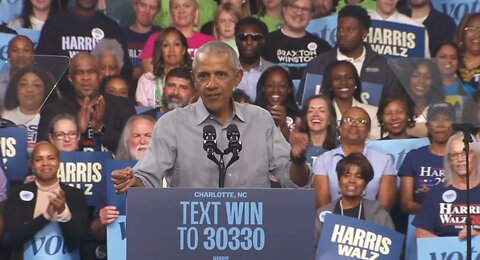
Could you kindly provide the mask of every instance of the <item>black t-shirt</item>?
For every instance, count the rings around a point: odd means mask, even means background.
[[[269,61],[280,65],[289,69],[293,79],[301,79],[304,70],[308,62],[322,53],[331,49],[331,46],[324,40],[317,37],[312,34],[307,32],[306,35],[300,38],[293,38],[286,36],[280,29],[278,30],[267,34],[265,43],[262,52],[262,57]]]

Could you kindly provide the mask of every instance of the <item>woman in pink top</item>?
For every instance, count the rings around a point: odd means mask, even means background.
[[[199,8],[197,0],[171,0],[170,9],[172,21],[172,26],[179,30],[187,38],[189,54],[193,57],[197,49],[201,47],[204,44],[211,41],[215,41],[214,37],[195,31],[194,27],[198,20]],[[154,33],[148,39],[139,57],[142,62],[143,71],[144,73],[152,71],[153,67],[152,63],[153,55],[154,43],[157,38],[159,33]]]

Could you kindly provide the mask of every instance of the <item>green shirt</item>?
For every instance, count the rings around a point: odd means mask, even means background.
[[[374,0],[364,0],[360,3],[356,5],[358,5],[362,7],[368,11],[369,10],[371,10],[375,11],[376,7],[376,1]],[[340,0],[336,8],[336,12],[338,15],[338,12],[346,6],[348,5],[346,2],[346,0]]]
[[[254,16],[266,24],[268,28],[268,31],[271,32],[278,30],[283,25],[284,21],[283,19],[276,19],[266,16],[262,16],[254,15]]]

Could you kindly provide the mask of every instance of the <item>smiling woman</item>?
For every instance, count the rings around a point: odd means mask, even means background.
[[[316,158],[326,151],[336,148],[337,142],[336,117],[332,103],[326,96],[320,95],[315,95],[306,100],[301,112],[302,120],[302,131],[307,133],[309,137],[308,146],[306,156],[308,165],[312,166]]]
[[[58,223],[60,227],[65,243],[66,249],[71,251],[80,247],[88,235],[88,210],[85,197],[82,191],[59,182],[57,178],[57,173],[60,163],[59,151],[51,144],[47,142],[39,142],[32,151],[31,161],[31,165],[36,177],[35,181],[18,186],[13,187],[7,200],[5,216],[6,230],[13,248],[13,254],[12,259],[22,259],[24,243],[33,238],[35,234],[47,225],[51,223]]]
[[[366,157],[360,153],[352,153],[339,161],[336,166],[336,170],[341,197],[327,205],[317,210],[316,218],[315,243],[315,247],[319,239],[325,215],[331,213],[347,216],[368,221],[393,229],[395,228],[392,220],[389,214],[378,201],[366,199],[363,195],[369,182],[374,178],[374,171],[372,166]]]
[[[283,67],[276,65],[264,71],[260,77],[257,84],[257,91],[255,104],[268,110],[272,116],[276,124],[280,129],[288,141],[289,131],[293,127],[295,118],[299,115],[299,110],[296,104],[295,97],[295,91],[292,79],[290,73]]]
[[[13,121],[15,124],[27,127],[29,148],[31,149],[36,142],[37,130],[40,118],[39,114],[41,105],[50,97],[48,101],[51,101],[57,98],[55,94],[49,95],[52,91],[54,84],[52,77],[45,71],[36,67],[28,67],[18,71],[13,77],[9,83],[5,98],[4,105],[5,111],[3,115],[3,118]]]

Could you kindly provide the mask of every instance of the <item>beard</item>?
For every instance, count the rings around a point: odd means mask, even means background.
[[[147,145],[139,145],[136,147],[130,147],[129,152],[130,150],[130,154],[133,160],[140,160],[144,155],[146,151],[147,147]]]
[[[176,96],[173,94],[171,95],[165,96],[165,95],[162,97],[163,101],[162,101],[164,105],[168,110],[169,111],[179,108],[182,108],[188,105],[190,102],[185,101],[182,97],[178,96]],[[179,101],[177,102],[172,102],[172,99],[175,98]]]

